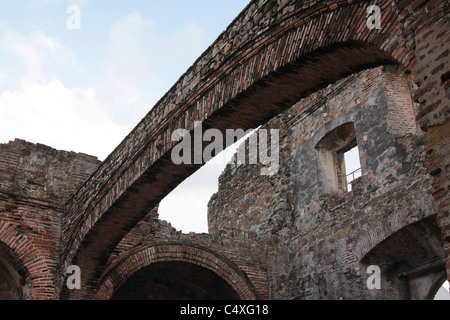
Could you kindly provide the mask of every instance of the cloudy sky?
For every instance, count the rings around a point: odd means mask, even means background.
[[[95,0],[2,0],[0,4],[0,144],[17,138],[40,143],[62,150],[81,152],[94,155],[103,160],[137,124],[164,94],[231,22],[247,4],[248,0],[213,1],[209,0],[137,0],[117,1]],[[210,165],[190,179],[162,202],[160,210],[161,218],[170,221],[174,227],[185,232],[206,232],[206,202],[217,189],[217,178],[224,165],[220,164]]]

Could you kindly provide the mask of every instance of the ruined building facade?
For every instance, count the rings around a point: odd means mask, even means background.
[[[450,273],[450,230],[448,190],[449,146],[448,103],[450,99],[448,9],[445,1],[375,1],[383,10],[382,30],[369,30],[366,25],[367,1],[252,1],[224,32],[111,154],[104,162],[84,154],[55,150],[49,147],[18,140],[0,145],[0,299],[382,299],[431,299]],[[192,131],[194,121],[203,121],[205,128],[279,129],[279,169],[275,175],[260,175],[263,164],[228,164],[218,181],[219,189],[208,204],[208,234],[183,234],[158,218],[158,203],[172,190],[200,166],[174,165],[169,156],[176,142],[170,140],[170,135],[177,127]],[[357,175],[348,184],[345,155],[356,147],[359,155]],[[81,289],[67,286],[69,266],[81,268]]]
[[[121,256],[143,243],[150,247],[165,248],[170,252],[204,250],[228,259],[239,266],[259,298],[282,299],[405,299],[404,280],[410,285],[409,298],[431,299],[446,277],[443,243],[432,198],[430,177],[426,165],[426,151],[424,137],[415,120],[412,96],[413,83],[398,66],[386,66],[361,72],[313,94],[267,123],[262,129],[280,129],[280,165],[278,173],[272,176],[261,175],[261,165],[229,163],[219,180],[219,190],[209,202],[209,234],[185,235],[171,228],[166,222],[153,219],[158,216],[156,209],[121,241],[111,258],[110,278],[124,268]],[[61,207],[71,194],[100,164],[95,158],[86,155],[54,150],[48,147],[17,140],[1,146],[3,223],[20,235],[16,240],[18,248],[26,253],[34,248],[37,256],[27,264],[33,273],[42,274],[48,267],[44,261],[57,261],[58,236],[61,231],[58,221]],[[198,262],[188,262],[171,255],[138,270],[128,271],[108,298],[123,299],[183,299],[237,299],[241,296],[215,273],[218,266],[201,266],[201,252]],[[32,281],[20,275],[20,270],[4,245],[2,272],[4,279],[3,298],[26,298]],[[342,153],[358,145],[362,175],[347,185]],[[368,290],[368,269],[372,264],[381,267],[381,289]]]
[[[441,284],[446,277],[443,243],[431,194],[431,183],[426,164],[426,152],[424,135],[417,126],[414,116],[414,104],[411,97],[412,83],[399,67],[387,66],[368,70],[350,77],[311,95],[268,123],[262,128],[277,128],[281,129],[280,169],[278,174],[270,177],[260,175],[260,166],[230,164],[221,177],[219,191],[211,200],[209,208],[209,230],[211,234],[262,239],[276,242],[268,262],[271,278],[271,296],[278,299],[369,298],[405,299],[403,274],[421,266],[429,267],[421,273],[410,274],[408,281],[413,298],[432,298],[437,284]],[[361,175],[347,185],[344,156],[345,152],[357,146],[359,151]],[[367,271],[372,264],[381,268],[382,290],[368,290],[367,281],[370,275]]]

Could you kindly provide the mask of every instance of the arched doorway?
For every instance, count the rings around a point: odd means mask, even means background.
[[[361,261],[364,266],[363,271],[370,265],[377,265],[381,270],[381,290],[372,290],[377,299],[430,300],[434,298],[437,292],[446,278],[445,261],[443,247],[443,242],[438,224],[436,220],[436,215],[433,215],[411,224],[399,230],[377,245],[369,252],[365,256]]]
[[[113,295],[112,300],[213,300],[235,300],[239,299],[238,295],[228,283],[213,272],[203,267],[194,264],[183,262],[162,262],[153,264],[137,272],[121,286],[119,290]]]
[[[447,280],[445,280],[443,284],[438,290],[434,297],[434,300],[450,300],[449,281]],[[447,279],[446,275],[445,274],[445,279]]]
[[[8,247],[4,244],[0,242],[0,300],[21,300],[25,298],[23,288],[22,286],[23,278],[19,273],[14,262],[12,255]]]
[[[18,281],[17,276],[18,276],[14,270],[11,270],[11,267],[3,261],[0,261],[0,300],[22,300],[22,294],[19,284],[18,286]]]
[[[258,299],[254,285],[244,272],[229,259],[207,248],[185,243],[165,243],[136,248],[125,253],[114,262],[103,276],[95,298],[103,300],[114,299],[135,299],[178,300],[185,299],[200,300],[204,299],[215,300],[232,300],[236,299],[249,300]]]

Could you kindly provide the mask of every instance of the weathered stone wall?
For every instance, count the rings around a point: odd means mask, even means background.
[[[95,264],[105,261],[104,255],[154,206],[178,184],[195,170],[194,166],[176,166],[169,160],[169,154],[175,143],[169,139],[175,129],[184,128],[192,131],[194,121],[205,121],[204,128],[213,127],[221,130],[239,127],[245,129],[262,124],[308,94],[355,72],[371,67],[393,63],[400,63],[411,72],[421,76],[430,71],[430,65],[416,55],[415,49],[424,46],[429,39],[423,36],[432,29],[445,39],[448,21],[446,1],[395,1],[389,0],[369,1],[365,0],[307,1],[278,1],[266,0],[251,2],[226,30],[179,80],[108,158],[100,169],[66,206],[65,217],[68,226],[63,232],[63,240],[67,249],[63,259],[67,265],[74,259],[83,264],[89,275],[86,281],[95,286],[94,271],[103,267]],[[434,101],[436,91],[445,92],[445,71],[449,65],[445,62],[437,68],[432,78],[416,79],[420,92],[434,98],[421,101],[420,123],[441,124],[447,120],[446,103],[441,99]],[[367,28],[367,7],[376,3],[383,11],[380,31]],[[438,45],[435,38],[431,40],[436,48],[427,59],[445,58],[446,47]],[[80,249],[90,246],[82,243],[89,239],[97,244],[87,251]],[[434,90],[433,79],[441,77],[443,83]],[[442,206],[446,207],[448,202],[442,200]]]
[[[8,265],[14,265],[29,291],[23,294],[28,298],[92,298],[108,261],[120,254],[125,235],[168,193],[195,170],[196,166],[177,166],[170,160],[170,150],[176,144],[170,138],[173,131],[180,128],[193,129],[194,121],[204,121],[204,129],[211,127],[220,129],[249,128],[263,124],[301,99],[307,98],[266,126],[281,129],[282,151],[290,157],[282,157],[279,176],[261,178],[259,169],[230,168],[221,179],[222,189],[231,189],[229,194],[218,194],[211,203],[225,214],[210,213],[210,228],[216,250],[227,250],[217,245],[228,238],[232,247],[249,240],[243,255],[258,241],[263,251],[270,247],[267,275],[270,298],[400,297],[401,293],[396,273],[441,256],[436,220],[442,231],[447,259],[447,269],[450,275],[449,161],[450,139],[448,118],[449,82],[449,7],[447,1],[437,0],[396,1],[388,0],[283,1],[255,0],[250,3],[226,30],[179,80],[96,171],[98,161],[87,156],[41,150],[41,145],[26,145],[19,141],[0,146],[0,240],[7,247]],[[349,121],[353,121],[361,158],[364,176],[354,183],[352,193],[343,193],[331,174],[336,168],[324,165],[330,158],[326,152],[319,157],[317,148],[325,134]],[[364,267],[368,262],[383,263],[383,280],[394,288],[390,295],[364,288]],[[77,262],[83,270],[83,290],[60,295],[67,265]],[[418,257],[401,245],[393,251],[385,242],[416,237],[427,239],[430,251]],[[367,6],[378,4],[383,12],[380,31],[367,28]],[[342,80],[335,86],[325,86],[372,66],[399,64],[405,68],[406,78],[401,69],[379,68]],[[416,132],[411,109],[426,137]],[[179,246],[168,245],[169,255],[176,258]],[[424,234],[412,225],[427,220]],[[417,87],[412,97],[405,91],[412,85],[409,76]],[[95,173],[78,188],[91,171]],[[196,257],[186,250],[182,253],[191,258]],[[231,201],[231,196],[238,190],[242,191]]]
[[[60,151],[44,145],[31,143],[17,139],[7,144],[0,144],[0,192],[44,200],[56,205],[64,205],[75,192],[98,167],[101,162],[95,157],[80,153]]]
[[[412,83],[399,66],[388,66],[368,70],[345,79],[318,92],[303,100],[262,128],[281,128],[280,173],[272,177],[259,176],[260,165],[229,165],[221,177],[219,191],[209,202],[210,233],[231,237],[246,233],[257,239],[266,237],[277,239],[276,254],[269,261],[272,284],[271,298],[287,299],[388,298],[402,298],[402,282],[391,280],[389,291],[368,291],[365,282],[365,269],[359,265],[362,258],[380,242],[403,228],[426,217],[435,217],[436,211],[431,194],[431,179],[426,168],[426,153],[424,133],[419,130],[414,118],[415,106],[411,98]],[[352,192],[340,191],[332,192],[321,178],[323,169],[317,147],[321,139],[334,129],[349,122],[354,123],[361,161],[362,176],[352,183]],[[427,258],[443,258],[443,247],[439,229],[435,227],[433,237],[439,244],[428,251],[435,253]],[[411,259],[410,265],[419,264],[424,261]],[[399,245],[408,253],[408,243],[403,243]]]
[[[12,273],[18,273],[16,281],[21,288],[19,298],[36,299],[53,299],[57,298],[55,290],[55,275],[60,253],[61,219],[64,204],[101,163],[96,158],[84,154],[56,150],[44,145],[31,143],[17,139],[7,144],[0,144],[0,244],[5,245],[4,255],[0,250],[0,263],[4,261]]]
[[[245,284],[250,286],[254,295],[247,296],[247,299],[267,299],[269,282],[267,270],[268,260],[270,256],[271,246],[264,242],[260,242],[247,238],[226,238],[205,234],[185,234],[175,229],[168,223],[157,219],[157,211],[155,210],[152,215],[142,221],[131,231],[122,240],[113,252],[107,264],[107,271],[101,280],[100,289],[97,298],[110,298],[119,288],[112,285],[113,291],[105,289],[105,284],[112,281],[109,273],[116,273],[113,279],[119,278],[132,266],[137,270],[144,268],[150,259],[135,260],[130,258],[130,252],[137,252],[156,247],[155,251],[167,254],[162,261],[174,262],[179,261],[188,262],[208,269],[226,279],[228,275],[221,271],[224,262],[234,267],[249,281]],[[240,283],[241,279],[237,277],[229,280],[233,283]],[[243,289],[236,286],[232,288],[239,293]],[[213,259],[207,253],[214,253]],[[153,260],[158,253],[154,253]],[[190,255],[189,260],[184,257]]]
[[[276,221],[279,217],[276,212],[283,206],[302,215],[320,202],[321,196],[326,195],[326,186],[319,179],[324,168],[319,168],[317,144],[327,133],[339,126],[350,122],[354,123],[360,149],[360,159],[366,175],[374,183],[363,187],[367,198],[379,194],[395,187],[397,178],[404,178],[404,173],[426,167],[423,151],[420,159],[412,158],[405,150],[412,151],[417,143],[423,148],[424,134],[418,129],[414,116],[414,105],[411,99],[411,81],[407,81],[404,74],[394,66],[365,71],[360,74],[352,76],[311,95],[298,103],[287,112],[275,118],[261,128],[267,130],[280,129],[280,147],[283,151],[280,157],[280,170],[276,176],[260,176],[261,165],[249,165],[240,167],[233,163],[229,164],[219,179],[220,192],[214,195],[209,204],[209,225],[211,233],[235,232],[247,230],[259,236],[263,234],[262,230],[281,230]],[[285,235],[292,232],[292,221],[288,224],[284,221],[278,221],[286,225]],[[292,207],[294,199],[293,193],[303,206],[299,208]],[[331,199],[338,198],[340,194],[329,193]],[[398,140],[396,146],[390,143],[394,137]],[[386,176],[393,181],[391,185],[385,180]],[[390,157],[382,157],[387,153],[393,153]],[[237,194],[243,197],[234,198]],[[249,154],[248,143],[246,153]],[[396,171],[391,173],[388,169]]]

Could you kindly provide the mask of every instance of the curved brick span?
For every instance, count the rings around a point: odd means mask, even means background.
[[[120,257],[111,267],[107,269],[102,277],[101,283],[95,299],[110,299],[117,290],[133,275],[140,270],[153,264],[167,262],[182,262],[196,265],[209,270],[217,274],[220,278],[225,280],[241,299],[246,300],[258,299],[251,282],[243,272],[229,260],[210,250],[194,245],[171,243],[163,243],[163,244],[140,247],[130,251]]]
[[[435,199],[440,212],[445,241],[448,241],[448,199],[445,186],[438,181],[446,181],[448,166],[444,163],[448,157],[448,134],[448,121],[448,15],[445,1],[268,1],[252,1],[227,29],[180,79],[67,203],[63,214],[59,288],[62,289],[64,272],[69,264],[76,264],[83,269],[83,290],[72,293],[64,292],[63,297],[86,298],[91,296],[111,252],[125,234],[166,195],[200,166],[174,165],[169,154],[175,144],[170,138],[175,129],[184,128],[192,132],[194,121],[204,121],[203,128],[232,129],[249,129],[264,123],[305,96],[348,75],[373,66],[400,63],[415,76],[418,87],[416,100],[421,103],[416,115],[420,126],[429,133],[430,161],[430,168],[435,180]],[[382,10],[380,30],[367,28],[367,8],[375,2]]]

